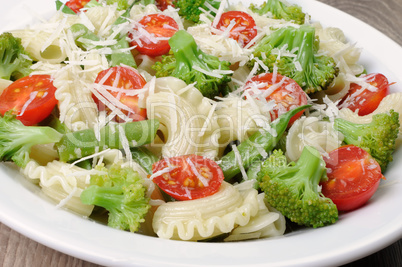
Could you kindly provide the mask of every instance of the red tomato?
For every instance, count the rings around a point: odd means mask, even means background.
[[[173,6],[173,1],[171,0],[156,0],[156,6],[157,6],[159,10],[163,11],[167,9],[168,6]]]
[[[161,174],[153,178],[153,180],[161,189],[174,198],[178,200],[186,200],[202,198],[218,192],[224,178],[222,170],[216,162],[204,157],[196,155],[186,155],[161,160],[155,163],[152,168],[154,174],[161,170]]]
[[[368,152],[354,145],[347,145],[334,150],[329,153],[328,157],[323,157],[326,163],[327,171],[328,181],[321,183],[322,187],[322,193],[327,197],[331,199],[340,211],[346,211],[355,209],[366,203],[373,195],[379,186],[380,180],[384,178],[381,172],[381,169],[378,163],[372,158]]]
[[[25,125],[30,126],[38,123],[50,115],[57,103],[55,96],[56,87],[53,86],[53,81],[49,75],[34,75],[30,76],[27,76],[17,80],[7,87],[2,93],[0,97],[0,112],[3,116],[7,110],[13,110],[13,113],[17,114],[16,118],[20,120]]]
[[[145,79],[134,69],[127,67],[116,66],[100,72],[95,80],[95,84],[98,84],[102,90],[95,88],[109,102],[114,106],[122,111],[126,115],[136,121],[144,120],[146,117],[146,108],[138,108],[138,97],[133,90],[142,89],[146,83]],[[105,90],[122,103],[125,107],[119,107],[109,100],[105,92]],[[110,113],[110,109],[104,106],[104,105],[95,94],[93,97],[98,106],[98,110],[106,110]],[[124,90],[131,90],[125,93]]]
[[[239,11],[229,11],[222,14],[220,19],[216,27],[218,30],[224,31],[231,25],[232,21],[235,23],[229,34],[229,37],[237,41],[242,47],[246,46],[249,42],[255,38],[257,34],[257,30],[255,21],[250,15],[245,12]]]
[[[89,1],[90,3],[90,0],[68,0],[65,5],[69,7],[70,9],[76,13],[78,13],[82,7],[83,8]]]
[[[132,41],[130,43],[131,46],[136,46],[136,49],[139,53],[154,57],[163,55],[169,52],[170,48],[168,41],[169,38],[175,34],[178,30],[178,26],[175,20],[168,16],[161,14],[151,14],[143,17],[139,22],[139,26],[129,33],[129,36]]]
[[[307,95],[303,90],[293,79],[277,74],[275,75],[271,73],[265,73],[253,77],[251,80],[246,83],[244,90],[255,88],[263,91],[262,94],[266,99],[268,101],[275,100],[275,105],[271,113],[271,121],[275,120],[279,116],[299,106],[306,105],[307,103]],[[300,112],[293,116],[289,122],[289,126],[302,115],[304,111],[300,111]]]
[[[387,79],[384,75],[377,73],[366,75],[360,77],[365,77],[366,81],[372,86],[378,89],[372,91],[372,88],[368,88],[362,89],[362,86],[355,83],[352,83],[349,90],[347,94],[340,103],[340,107],[346,107],[354,111],[359,110],[358,113],[361,116],[369,114],[373,112],[378,106],[383,98],[389,94],[389,84]]]

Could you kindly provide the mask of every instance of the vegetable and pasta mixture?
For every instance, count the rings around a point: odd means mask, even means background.
[[[323,227],[336,223],[342,214],[366,205],[384,177],[397,143],[400,130],[401,93],[390,93],[391,82],[382,73],[369,73],[359,62],[361,49],[348,41],[341,29],[323,26],[299,6],[279,0],[268,0],[262,4],[233,4],[225,0],[118,0],[70,0],[65,3],[56,0],[54,16],[24,29],[17,29],[0,34],[0,157],[2,161],[12,161],[20,168],[23,175],[37,185],[57,206],[114,228],[162,238],[190,241],[237,241],[281,236],[297,225],[304,227]]]

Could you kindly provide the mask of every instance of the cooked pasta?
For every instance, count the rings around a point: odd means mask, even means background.
[[[27,178],[38,181],[43,193],[55,201],[59,206],[63,206],[83,216],[89,216],[93,209],[93,205],[86,205],[81,202],[80,197],[81,192],[87,187],[91,171],[87,171],[83,169],[70,164],[61,162],[56,160],[49,163],[45,166],[41,166],[32,159],[25,168],[21,170],[22,172]]]
[[[156,79],[154,93],[149,95],[147,99],[147,114],[148,118],[158,119],[163,126],[161,129],[165,143],[162,148],[162,156],[167,157],[190,154],[197,154],[212,158],[217,157],[219,146],[218,139],[220,134],[217,119],[214,113],[214,105],[209,102],[196,88],[191,85],[187,85],[182,81],[176,78],[170,77]]]
[[[12,34],[16,37],[21,38],[23,47],[24,47],[34,60],[48,62],[53,64],[61,62],[65,60],[67,56],[65,52],[62,47],[61,40],[57,37],[59,36],[55,36],[51,29],[49,31],[28,29],[26,30],[22,30],[12,31]]]
[[[244,192],[240,192],[231,184],[224,182],[219,191],[213,195],[199,199],[179,202],[169,202],[160,206],[154,214],[153,223],[154,230],[159,237],[169,239],[189,240],[194,241],[209,238],[232,231],[237,225],[244,226],[250,221],[250,218],[258,213],[259,207],[257,196],[258,192],[253,188]]]
[[[243,226],[239,226],[234,229],[227,238],[223,239],[226,241],[237,241],[253,239],[274,237],[283,235],[286,229],[286,221],[284,216],[279,212],[273,208],[266,202],[265,198],[265,194],[261,193],[257,195],[257,200],[259,204],[259,209],[257,214],[250,219],[249,223]],[[255,181],[248,181],[236,186],[238,189],[241,185],[244,191],[248,186],[252,186]]]
[[[286,156],[292,161],[297,161],[301,154],[304,146],[311,146],[316,148],[322,153],[329,152],[337,148],[342,144],[343,138],[342,134],[334,130],[331,122],[323,121],[316,117],[302,117],[293,124],[289,130],[286,139]]]

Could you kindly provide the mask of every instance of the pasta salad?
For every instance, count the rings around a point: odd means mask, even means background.
[[[0,133],[0,154],[3,161],[14,161],[26,178],[37,184],[57,206],[115,228],[162,238],[190,241],[235,241],[282,236],[295,225],[317,228],[336,223],[339,213],[360,208],[375,193],[396,148],[400,129],[400,93],[389,93],[391,83],[383,74],[367,72],[359,62],[361,49],[348,42],[341,29],[323,27],[298,6],[277,0],[248,6],[222,1],[149,1],[95,1],[71,0],[66,3],[56,1],[57,11],[50,19],[23,29],[18,29],[1,34],[3,60],[1,68]]]

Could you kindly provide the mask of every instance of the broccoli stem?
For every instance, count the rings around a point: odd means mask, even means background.
[[[103,207],[108,210],[113,209],[120,206],[124,201],[124,195],[121,187],[116,186],[114,187],[108,187],[93,185],[83,191],[80,196],[81,200],[84,204],[89,204]]]
[[[115,149],[123,149],[122,141],[126,141],[121,139],[124,136],[130,147],[139,146],[150,143],[155,137],[159,124],[159,120],[142,120],[144,121],[139,121],[121,124],[112,125],[108,125],[100,129],[99,140],[93,129],[88,129],[64,134],[60,141],[55,144],[59,154],[60,160],[65,162],[74,160],[97,153],[108,148]]]
[[[189,38],[189,34],[185,31],[179,29],[169,40],[169,44],[178,64],[174,72],[174,76],[177,77],[190,71],[190,66],[196,65],[201,67],[204,69],[210,69],[203,61],[201,61],[199,57],[202,53],[196,44],[193,38]]]
[[[258,131],[237,146],[238,151],[243,163],[243,167],[247,168],[254,162],[263,158],[257,146],[268,152],[274,148],[282,136],[286,129],[291,118],[300,111],[309,107],[309,105],[305,105],[296,108],[280,116],[278,119],[271,123],[271,131],[269,131],[262,129]],[[240,167],[236,158],[235,152],[231,151],[222,157],[220,165],[224,174],[226,182],[228,181],[240,172]],[[271,133],[276,132],[275,136]]]
[[[294,167],[299,170],[295,176],[291,178],[297,181],[297,180],[304,181],[304,188],[311,188],[311,190],[305,190],[303,196],[305,198],[310,198],[313,196],[318,194],[318,189],[317,185],[322,181],[320,180],[326,179],[326,172],[325,161],[322,160],[322,157],[318,150],[314,148],[306,146],[303,150],[301,155]],[[311,166],[308,168],[304,167],[306,166]]]

